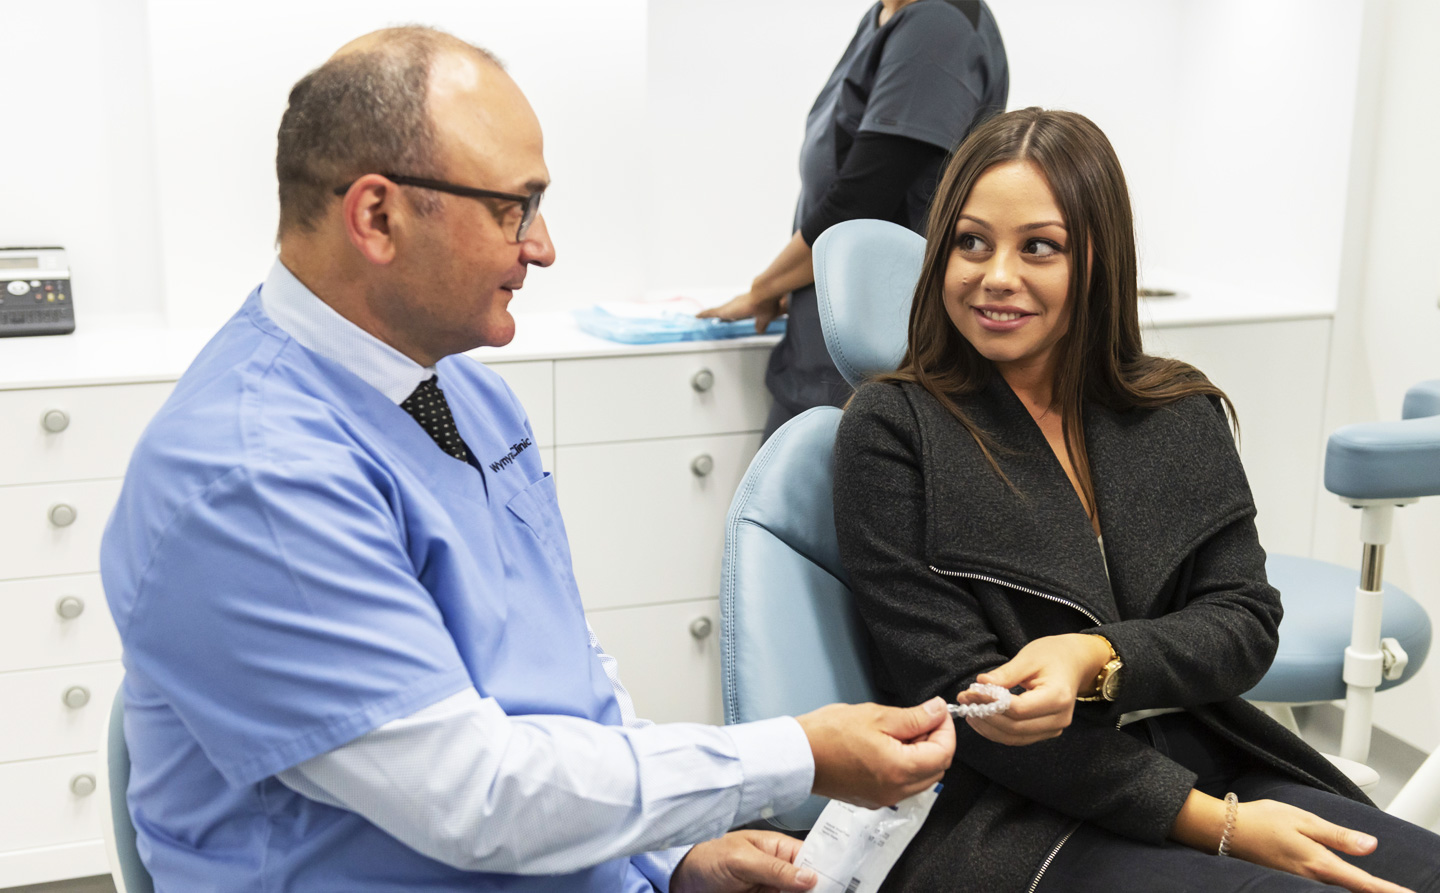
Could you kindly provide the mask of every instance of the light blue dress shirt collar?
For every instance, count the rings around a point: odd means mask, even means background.
[[[337,363],[379,391],[397,405],[403,402],[421,383],[435,374],[435,368],[422,366],[345,318],[306,287],[277,257],[261,289],[261,301],[264,312],[283,330],[304,347]]]

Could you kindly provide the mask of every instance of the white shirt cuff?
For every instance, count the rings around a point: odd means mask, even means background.
[[[808,739],[798,721],[792,717],[777,718],[723,727],[732,737],[744,776],[735,822],[741,824],[760,818],[766,819],[800,805],[809,797],[814,781],[814,761]]]

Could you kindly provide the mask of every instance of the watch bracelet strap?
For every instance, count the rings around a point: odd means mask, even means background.
[[[1118,653],[1108,638],[1098,634],[1092,634],[1105,643],[1110,652],[1110,656],[1095,677],[1092,683],[1095,695],[1076,697],[1077,702],[1098,702],[1106,700],[1103,694],[1103,685],[1108,675],[1107,671],[1112,663],[1120,659]]]

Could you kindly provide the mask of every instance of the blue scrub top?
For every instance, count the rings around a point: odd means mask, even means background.
[[[142,856],[162,891],[639,891],[653,888],[626,859],[565,877],[522,877],[462,872],[415,852],[354,813],[309,800],[281,784],[275,774],[471,686],[512,714],[564,714],[613,725],[621,722],[612,687],[591,648],[551,476],[544,471],[525,412],[501,378],[463,355],[442,360],[436,368],[459,430],[482,470],[444,455],[409,415],[358,377],[295,342],[263,313],[258,289],[199,355],[141,438],[104,538],[101,560],[106,595],[124,643],[126,732],[133,762],[129,796]]]

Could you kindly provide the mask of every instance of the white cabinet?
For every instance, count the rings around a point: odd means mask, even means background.
[[[622,677],[642,717],[659,721],[723,721],[719,684],[718,601],[725,518],[733,495],[759,445],[770,400],[763,384],[768,344],[703,351],[556,361],[555,381],[557,494],[569,534],[577,583],[592,626],[603,647],[618,658]],[[693,636],[691,625],[704,615],[712,621],[702,637]]]
[[[1185,326],[1145,331],[1145,345],[1148,352],[1176,357],[1196,366],[1232,399],[1239,420],[1241,453],[1257,508],[1256,524],[1266,552],[1310,555],[1325,439],[1323,412],[1331,323],[1327,318],[1238,324]]]
[[[121,488],[121,478],[133,446],[172,388],[171,382],[0,390],[0,718],[0,887],[92,874],[106,870],[92,788],[98,736],[121,675],[119,643],[98,580],[100,536]]]

